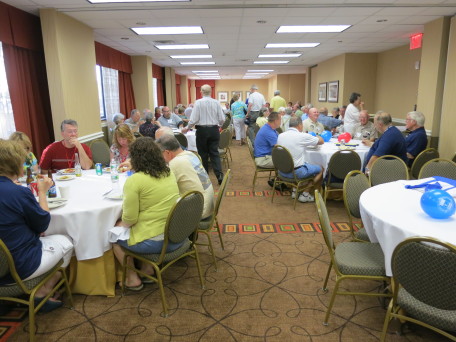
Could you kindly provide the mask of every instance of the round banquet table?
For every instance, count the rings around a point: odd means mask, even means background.
[[[396,246],[405,239],[416,236],[423,236],[432,237],[452,244],[456,244],[456,216],[443,220],[430,218],[421,208],[420,203],[422,192],[415,189],[405,189],[405,184],[412,184],[417,181],[403,181],[399,181],[378,185],[370,188],[363,193],[360,198],[360,210],[363,223],[371,242],[377,242],[381,245],[385,258],[386,275],[391,276],[391,257]]]
[[[305,161],[308,163],[320,165],[324,167],[326,173],[330,159],[334,153],[340,150],[338,146],[336,145],[337,139],[332,138],[329,142],[326,142],[322,145],[318,145],[316,149],[308,149],[306,148],[304,153]],[[360,144],[355,147],[355,151],[360,157],[363,166],[365,156],[366,156],[370,148],[362,144],[362,141],[352,140],[349,142],[352,143],[356,142]]]
[[[116,278],[115,263],[108,237],[108,230],[112,228],[121,214],[122,206],[122,200],[115,200],[104,198],[103,194],[112,189],[110,174],[96,175],[95,170],[84,170],[82,176],[71,180],[59,181],[59,175],[53,175],[58,190],[62,186],[68,186],[70,190],[69,198],[66,205],[50,210],[51,216],[51,221],[45,235],[58,234],[65,234],[73,240],[75,257],[70,266],[70,280],[73,291],[77,293],[91,294],[114,295]],[[119,174],[119,186],[121,190],[126,180],[126,174]]]

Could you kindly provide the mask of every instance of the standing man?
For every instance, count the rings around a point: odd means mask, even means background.
[[[204,168],[208,173],[208,158],[210,158],[214,172],[220,185],[223,180],[223,176],[220,158],[218,150],[220,136],[219,127],[225,122],[225,116],[219,103],[217,100],[211,98],[211,92],[212,88],[208,84],[201,86],[201,93],[203,97],[195,102],[191,117],[187,127],[182,130],[184,134],[191,128],[196,127],[196,143],[198,152],[201,157]]]
[[[260,109],[265,106],[266,102],[264,96],[258,92],[258,88],[257,85],[253,84],[250,89],[251,93],[248,99],[248,106],[247,117],[249,118],[249,122],[248,133],[252,142],[255,138],[254,131],[254,126],[259,115]]]
[[[410,167],[413,162],[414,158],[420,153],[427,147],[427,137],[426,132],[424,128],[425,116],[420,112],[416,111],[412,111],[407,114],[405,122],[406,122],[406,128],[411,132],[405,139],[406,144],[408,163]]]
[[[281,107],[286,107],[286,100],[282,97],[280,95],[280,90],[275,90],[274,92],[274,96],[271,100],[270,104],[271,112],[274,111],[279,111],[277,110]]]

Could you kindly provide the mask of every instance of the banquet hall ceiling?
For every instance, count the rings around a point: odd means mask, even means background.
[[[149,55],[155,64],[174,68],[176,73],[196,78],[193,70],[218,70],[222,79],[241,79],[247,70],[272,69],[272,74],[282,74],[305,73],[305,68],[344,53],[375,53],[408,44],[410,35],[424,31],[424,24],[443,16],[453,16],[456,12],[456,0],[373,0],[369,1],[349,0],[195,0],[188,2],[125,3],[92,4],[86,0],[1,0],[4,2],[31,13],[39,15],[39,8],[53,8],[93,28],[95,40],[130,55]],[[143,26],[201,26],[204,34],[172,35],[138,35],[129,28]],[[275,33],[280,25],[353,25],[341,33]],[[208,50],[159,50],[155,46],[158,42],[180,44],[209,44]],[[266,43],[320,43],[316,48],[285,48],[265,49]],[[169,55],[179,55],[210,54],[213,59],[172,59]],[[257,58],[261,54],[272,54],[297,53],[302,55],[295,58]],[[215,66],[181,66],[182,61],[215,61]],[[259,60],[290,60],[287,64],[281,65],[252,63]]]

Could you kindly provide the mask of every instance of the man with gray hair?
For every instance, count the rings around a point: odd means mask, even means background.
[[[92,153],[89,147],[78,140],[78,123],[74,120],[69,119],[63,121],[61,124],[61,133],[63,140],[55,142],[47,146],[43,152],[41,157],[40,164],[42,174],[47,174],[48,170],[55,172],[61,169],[74,168],[75,162],[75,155],[78,154],[79,159],[82,169],[86,170],[91,168],[92,164]]]
[[[248,99],[248,104],[247,115],[246,115],[249,120],[248,134],[252,142],[255,137],[254,130],[257,117],[258,119],[260,109],[265,106],[266,102],[264,96],[258,92],[258,86],[254,84],[250,88],[251,93]]]
[[[117,113],[113,115],[112,120],[115,125],[116,128],[119,124],[124,123],[125,117],[122,113]]]
[[[201,93],[203,97],[195,102],[191,117],[187,127],[182,130],[183,134],[194,127],[197,129],[196,134],[196,143],[198,152],[201,157],[204,168],[208,172],[209,156],[211,161],[213,169],[219,184],[221,184],[223,180],[223,173],[218,148],[220,137],[219,126],[224,125],[225,117],[219,102],[211,97],[212,87],[206,84],[201,87]]]
[[[351,137],[355,140],[361,140],[365,139],[373,141],[378,138],[378,133],[373,123],[369,121],[369,115],[367,110],[361,110],[360,113],[359,118],[360,122],[359,123],[355,125],[353,132],[353,137]]]
[[[425,129],[424,130],[425,116],[420,112],[416,111],[412,111],[407,114],[405,122],[406,122],[406,129],[410,131],[410,133],[405,140],[406,144],[408,163],[410,167],[413,162],[413,159],[427,147],[427,135]]]
[[[293,159],[296,176],[301,179],[314,176],[313,182],[318,185],[322,181],[323,169],[321,166],[307,163],[305,160],[305,148],[309,146],[315,147],[324,143],[324,140],[319,136],[315,137],[307,133],[303,133],[303,124],[301,119],[297,117],[291,117],[289,121],[289,129],[285,132],[280,134],[277,141],[277,144],[287,148]],[[314,202],[314,197],[308,192],[303,192],[298,196],[298,201],[303,202]],[[293,178],[293,173],[285,174],[281,174],[281,176],[286,177]],[[294,188],[292,195],[292,198],[297,195]]]
[[[126,120],[125,121],[124,123],[128,125],[132,131],[133,132],[137,132],[139,131],[139,127],[143,122],[141,119],[141,114],[139,110],[137,109],[133,109],[131,112],[130,118]]]
[[[176,178],[180,194],[190,191],[198,191],[202,193],[204,198],[204,206],[202,216],[203,219],[208,217],[212,214],[214,207],[214,193],[212,184],[208,175],[197,156],[193,153],[189,151],[184,151],[177,140],[173,135],[164,134],[156,140],[156,142],[162,151],[164,159],[168,163],[171,170],[174,174]]]
[[[286,100],[282,97],[280,95],[280,90],[275,90],[274,93],[274,97],[271,99],[270,104],[270,111],[279,111],[277,110],[281,107],[286,107]]]

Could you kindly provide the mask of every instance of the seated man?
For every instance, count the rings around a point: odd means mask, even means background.
[[[179,116],[175,114],[170,112],[169,107],[165,106],[162,110],[162,115],[158,120],[158,121],[161,125],[162,126],[168,126],[174,129],[178,129],[183,127],[183,122]]]
[[[254,150],[255,162],[257,166],[265,168],[274,168],[271,155],[274,145],[276,145],[277,141],[278,134],[275,130],[280,127],[281,119],[280,114],[273,112],[268,117],[268,123],[261,127],[256,136],[254,144]]]
[[[328,116],[328,110],[326,107],[322,107],[319,112],[319,114],[318,119],[317,117],[318,122],[322,123],[325,129],[330,130],[331,130],[339,126],[343,123],[341,120]]]
[[[81,166],[82,169],[86,170],[91,168],[93,163],[92,158],[92,153],[89,147],[85,144],[79,142],[78,137],[78,125],[76,121],[71,119],[65,120],[61,123],[61,133],[63,140],[51,144],[46,147],[41,156],[40,165],[42,174],[47,174],[48,170],[52,170],[52,172],[56,172],[57,170],[69,168],[74,168],[75,162],[75,154],[78,153]]]
[[[323,169],[321,166],[307,163],[305,161],[304,153],[305,147],[310,146],[314,147],[323,144],[324,140],[320,137],[315,137],[307,133],[303,133],[303,125],[301,119],[298,117],[292,117],[290,120],[290,126],[287,131],[279,135],[277,142],[277,144],[287,148],[291,155],[292,156],[295,168],[295,173],[298,178],[308,178],[312,176],[315,176],[313,180],[315,184],[321,182],[323,173]],[[303,202],[314,202],[314,196],[307,192],[304,192],[298,196],[298,201]],[[293,174],[292,173],[286,174],[279,173],[282,176],[292,178]],[[292,199],[296,195],[293,189]]]
[[[365,139],[373,141],[378,138],[378,133],[375,127],[374,123],[370,122],[369,119],[369,115],[367,110],[361,110],[360,113],[359,117],[360,121],[359,123],[355,125],[352,138],[355,140],[361,140]]]
[[[293,113],[291,108],[285,108],[284,110],[284,114],[282,117],[280,129],[281,127],[282,131],[283,132],[284,132],[288,130],[289,126],[289,122],[291,118]]]
[[[423,113],[416,111],[412,111],[407,114],[406,119],[406,127],[411,133],[405,138],[407,153],[408,165],[411,166],[415,157],[424,150],[427,146],[427,136],[424,127],[425,118]]]
[[[367,174],[368,173],[376,159],[385,155],[394,155],[399,157],[405,162],[407,162],[406,149],[406,145],[404,137],[397,127],[393,126],[390,114],[383,112],[378,115],[376,119],[375,124],[376,129],[382,134],[380,138],[376,140],[370,149],[364,161],[364,168]],[[362,143],[365,143],[364,139]]]
[[[131,112],[131,117],[123,122],[128,125],[132,131],[133,132],[138,132],[139,130],[139,126],[145,121],[141,120],[141,115],[139,110],[135,109],[134,108]]]
[[[189,191],[198,191],[202,193],[204,197],[204,207],[202,217],[203,219],[208,217],[213,213],[214,205],[214,193],[212,183],[199,158],[192,152],[183,150],[175,137],[169,134],[163,134],[155,141],[161,149],[165,160],[169,165],[175,176],[179,187],[179,192],[181,195]]]
[[[319,134],[323,132],[324,131],[324,127],[322,123],[318,122],[319,113],[317,109],[315,108],[311,108],[310,110],[309,108],[308,118],[304,120],[303,121],[303,131],[307,133],[313,132],[317,134]]]

